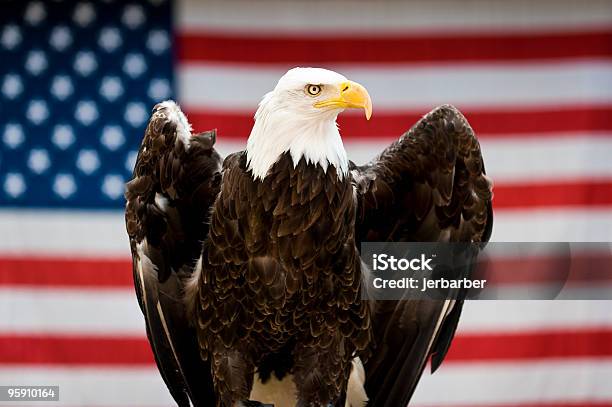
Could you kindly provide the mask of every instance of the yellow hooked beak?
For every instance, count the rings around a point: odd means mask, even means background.
[[[372,114],[372,104],[371,99],[365,87],[353,81],[346,81],[339,84],[339,95],[330,99],[318,102],[313,105],[317,108],[331,107],[344,108],[364,108],[366,119],[369,120]]]

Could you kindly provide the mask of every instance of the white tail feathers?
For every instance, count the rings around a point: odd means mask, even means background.
[[[365,407],[368,401],[368,398],[364,387],[365,381],[365,369],[359,357],[355,357],[352,361],[351,373],[348,381],[346,402],[344,407]]]

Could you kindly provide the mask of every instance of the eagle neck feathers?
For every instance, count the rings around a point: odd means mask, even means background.
[[[295,112],[283,101],[268,94],[262,101],[255,115],[255,123],[250,134],[247,145],[247,165],[254,178],[263,180],[271,168],[281,157],[285,153],[289,153],[292,158],[294,169],[303,157],[307,164],[319,166],[326,172],[329,166],[334,166],[340,180],[348,174],[348,160],[336,121],[337,112],[330,112],[326,114],[317,111],[317,116],[303,112]]]

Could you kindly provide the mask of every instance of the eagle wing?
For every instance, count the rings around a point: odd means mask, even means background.
[[[208,217],[210,208],[219,191],[222,159],[213,147],[215,140],[215,131],[193,135],[185,117],[173,102],[165,102],[155,106],[138,155],[132,180],[126,186],[126,224],[131,246],[135,287],[140,307],[145,317],[147,334],[161,375],[178,405],[189,406],[189,399],[196,406],[208,406],[215,403],[210,365],[200,358],[195,329],[189,324],[182,298],[184,283],[191,274],[202,249],[201,245],[208,233]]]
[[[491,182],[486,176],[479,144],[465,117],[453,106],[445,105],[435,109],[424,117],[397,141],[384,150],[375,160],[361,167],[352,166],[352,174],[357,186],[359,208],[356,221],[356,238],[358,242],[371,241],[410,241],[423,242],[438,241],[483,243],[488,241],[492,230]],[[373,324],[375,342],[371,345],[370,356],[365,365],[366,377],[365,386],[372,406],[398,407],[407,405],[428,359],[432,356],[432,372],[439,367],[452,341],[464,301],[460,295],[457,300],[421,300],[379,301],[374,305]],[[468,260],[465,272],[471,272],[477,252],[467,254]]]

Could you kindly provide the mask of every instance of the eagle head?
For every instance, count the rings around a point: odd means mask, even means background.
[[[348,79],[339,73],[321,68],[293,68],[281,77],[274,89],[264,96],[255,115],[255,121],[247,145],[247,160],[249,169],[255,179],[264,179],[270,168],[284,153],[289,152],[295,167],[302,158],[309,164],[320,165],[325,172],[330,164],[334,166],[339,177],[343,177],[348,171],[348,161],[336,122],[338,114],[348,108],[362,108],[368,121],[372,113],[372,102],[367,90],[361,85]]]

